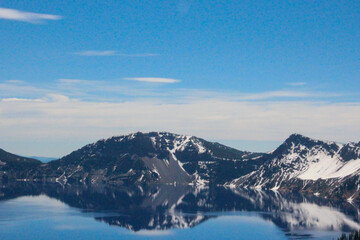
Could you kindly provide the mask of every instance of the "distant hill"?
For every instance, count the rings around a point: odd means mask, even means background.
[[[55,160],[60,158],[50,157],[43,157],[33,156],[28,157],[34,159],[41,161],[43,163],[45,163]]]
[[[40,166],[41,162],[35,159],[24,157],[19,156],[5,151],[6,150],[0,149],[0,181],[7,181],[13,179],[20,179],[27,178],[29,173],[33,171],[39,166]]]

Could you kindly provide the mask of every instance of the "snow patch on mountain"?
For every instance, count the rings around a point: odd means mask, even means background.
[[[184,164],[176,158],[175,154],[176,150],[175,148],[171,150],[169,148],[168,151],[170,152],[172,159],[174,159],[182,170],[187,174],[188,174],[184,168],[183,166]]]
[[[281,159],[286,164],[294,165],[292,166],[294,170],[290,175],[288,173],[289,179],[296,177],[303,180],[311,180],[335,178],[342,178],[355,173],[360,170],[360,159],[351,160],[347,162],[342,159],[339,153],[345,145],[332,142],[323,142],[316,140],[317,145],[311,148],[305,146],[300,144],[296,145],[293,142],[289,153]],[[324,148],[323,144],[327,144],[329,146],[337,146],[330,148],[326,146]]]
[[[360,170],[360,159],[351,160],[347,162],[342,159],[339,153],[345,145],[332,142],[324,142],[318,140],[314,141],[316,145],[310,148],[304,145],[292,143],[288,153],[277,158],[272,164],[275,165],[283,165],[283,168],[279,171],[284,171],[282,176],[287,179],[296,178],[294,177],[304,180],[311,180],[335,178],[340,178],[348,176],[355,173]],[[292,171],[285,171],[287,169]]]
[[[297,177],[303,180],[316,180],[320,178],[322,179],[337,178],[342,178],[354,174],[360,170],[360,159],[355,160],[351,160],[348,162],[342,162],[340,159],[323,157],[325,158],[320,159],[317,163],[313,164],[304,172]]]

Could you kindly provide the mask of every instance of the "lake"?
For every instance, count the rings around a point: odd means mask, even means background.
[[[334,201],[318,198],[312,195],[307,196],[296,193],[287,193],[255,191],[250,191],[242,189],[227,189],[222,187],[196,188],[189,186],[140,186],[129,188],[108,185],[76,186],[53,184],[44,185],[40,184],[17,183],[2,186],[0,192],[0,240],[17,239],[174,239],[337,239],[342,233],[360,229],[358,207],[348,202]]]

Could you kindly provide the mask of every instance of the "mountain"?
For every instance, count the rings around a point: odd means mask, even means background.
[[[43,164],[36,160],[17,156],[4,152],[0,156],[0,167],[2,178],[24,179],[47,183],[74,184],[78,183],[87,184],[112,184],[128,186],[135,185],[194,185],[198,186],[213,185],[220,185],[233,188],[245,188],[270,189],[274,191],[289,192],[300,191],[327,198],[344,198],[351,202],[359,198],[360,188],[360,142],[343,144],[312,139],[298,134],[292,134],[276,150],[265,154],[240,151],[217,143],[209,142],[201,138],[164,132],[156,132],[144,133],[138,132],[132,134],[113,137],[101,140],[83,147],[60,159]]]
[[[33,156],[29,156],[29,158],[35,159],[41,161],[42,163],[46,163],[57,159],[59,158],[51,157],[45,157]]]
[[[310,192],[316,195],[321,195],[325,197],[337,196],[338,197],[346,197],[350,201],[358,197],[359,193],[358,187],[360,182],[360,143],[354,143],[342,144],[331,142],[316,140],[297,134],[293,134],[273,152],[261,156],[263,164],[256,170],[250,173],[240,177],[224,185],[234,187],[265,189]]]
[[[109,138],[85,146],[58,160],[52,161],[41,166],[36,174],[30,177],[52,182],[69,183],[81,182],[86,183],[146,184],[179,184],[202,185],[210,183],[222,184],[226,182],[255,170],[261,163],[260,154],[241,151],[216,143],[209,142],[197,137],[161,132],[139,133]]]
[[[5,182],[12,179],[20,179],[27,178],[28,173],[35,170],[41,163],[40,161],[30,158],[23,157],[4,151],[6,150],[0,149],[0,180],[1,182]]]

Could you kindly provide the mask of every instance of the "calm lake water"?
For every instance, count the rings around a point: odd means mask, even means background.
[[[280,239],[337,239],[341,233],[360,229],[358,207],[346,202],[333,202],[319,199],[314,196],[305,196],[298,194],[282,194],[274,192],[268,192],[233,190],[222,188],[213,188],[195,189],[188,186],[156,186],[149,188],[139,187],[127,188],[104,186],[71,186],[49,185],[18,184],[0,187],[0,239],[121,239]]]

